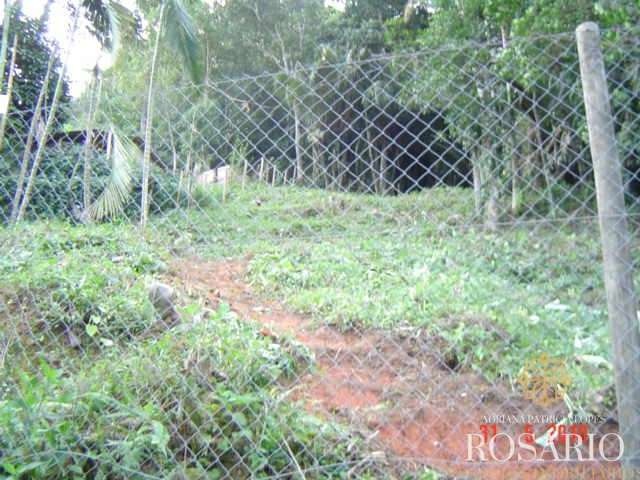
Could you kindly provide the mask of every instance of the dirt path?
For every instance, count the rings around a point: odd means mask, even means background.
[[[280,304],[257,297],[244,279],[246,261],[209,262],[198,259],[191,259],[174,264],[172,269],[177,281],[187,290],[206,297],[214,307],[220,302],[225,302],[243,318],[253,320],[263,325],[263,334],[276,336],[288,333],[314,351],[319,368],[301,377],[294,394],[296,399],[303,400],[308,409],[318,414],[349,425],[369,438],[372,447],[385,453],[387,460],[393,463],[401,462],[404,470],[409,471],[421,466],[431,466],[456,478],[491,479],[582,479],[619,478],[616,465],[581,464],[568,466],[548,463],[516,466],[512,461],[502,465],[467,461],[467,434],[479,433],[483,415],[538,414],[528,403],[488,383],[473,373],[453,372],[442,358],[443,344],[436,339],[417,333],[391,335],[387,332],[344,333],[332,327],[316,325],[310,318],[290,312]],[[501,445],[499,451],[505,452],[506,445]]]

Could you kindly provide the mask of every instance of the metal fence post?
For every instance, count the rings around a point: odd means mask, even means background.
[[[640,387],[640,328],[638,319],[636,295],[634,290],[629,230],[627,224],[622,177],[622,165],[618,154],[600,41],[599,28],[594,22],[580,24],[576,31],[581,74],[591,151],[594,167],[604,266],[604,277],[608,308],[610,334],[614,358],[617,405],[620,429],[624,443],[623,471],[625,480],[640,478]]]

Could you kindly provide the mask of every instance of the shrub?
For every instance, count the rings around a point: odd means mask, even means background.
[[[46,218],[77,219],[82,204],[83,190],[84,147],[80,145],[67,145],[48,148],[45,152],[35,183],[31,200],[27,212],[28,218]],[[150,187],[152,198],[149,210],[153,213],[159,213],[187,205],[188,194],[181,186],[177,177],[163,170],[153,167]],[[21,160],[20,155],[12,155],[0,170],[0,219],[8,220],[17,182],[18,170],[17,166]],[[92,173],[92,191],[94,199],[103,189],[107,183],[111,168],[109,161],[101,152],[91,151]],[[133,182],[133,190],[122,215],[135,220],[139,215],[141,196],[141,172],[135,171]]]

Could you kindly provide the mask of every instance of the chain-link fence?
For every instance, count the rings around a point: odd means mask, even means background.
[[[162,87],[130,98],[97,80],[83,97],[56,107],[55,95],[43,93],[40,104],[23,111],[9,107],[0,171],[0,242],[0,363],[3,373],[0,407],[0,475],[13,478],[621,478],[620,457],[638,465],[638,325],[632,275],[637,252],[640,44],[634,31],[604,31],[602,47],[609,94],[598,83],[599,48],[588,28],[581,60],[574,33],[436,48],[342,63],[292,67],[287,71],[188,86]],[[588,125],[584,97],[592,100]],[[604,242],[599,241],[598,206]]]

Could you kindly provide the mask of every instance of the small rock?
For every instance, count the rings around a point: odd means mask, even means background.
[[[179,315],[175,307],[174,303],[176,296],[174,289],[170,286],[159,282],[155,282],[148,287],[149,299],[154,307],[154,308],[163,321],[170,326],[176,323],[179,319]]]
[[[81,344],[81,343],[79,339],[70,328],[67,328],[66,332],[67,338],[68,343],[71,348],[80,348]]]

